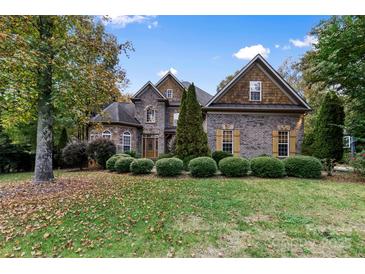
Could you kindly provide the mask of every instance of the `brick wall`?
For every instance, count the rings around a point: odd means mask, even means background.
[[[169,102],[180,102],[182,97],[183,89],[176,81],[177,80],[173,79],[170,75],[168,76],[167,76],[165,80],[158,85],[157,88],[164,96],[166,96],[165,91],[166,93],[166,89],[173,89],[173,98],[168,98]]]

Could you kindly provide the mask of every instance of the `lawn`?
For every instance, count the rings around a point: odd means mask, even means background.
[[[194,179],[186,177],[175,179],[161,179],[151,175],[145,176],[118,175],[105,172],[59,172],[57,181],[49,185],[36,186],[24,181],[30,179],[31,174],[0,176],[0,257],[7,257],[365,257],[365,185],[358,183],[342,183],[325,180],[288,179],[260,179],[256,178],[226,179],[219,177],[212,179]]]

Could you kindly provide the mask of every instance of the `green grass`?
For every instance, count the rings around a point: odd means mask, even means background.
[[[112,174],[105,172],[64,172],[57,175],[62,180],[72,179],[70,192],[41,196],[15,199],[8,202],[0,200],[0,256],[29,257],[43,256],[80,257],[231,257],[365,257],[365,185],[314,180],[296,179],[259,179],[255,178],[233,179],[193,179],[189,178],[173,179],[163,179],[150,176],[136,176]],[[29,173],[15,176],[15,181],[31,178]],[[11,181],[11,175],[6,175],[6,179],[0,175],[0,181]],[[79,185],[80,180],[87,182]]]

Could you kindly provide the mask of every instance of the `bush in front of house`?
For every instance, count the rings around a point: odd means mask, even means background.
[[[86,165],[88,160],[87,147],[86,143],[82,142],[73,142],[68,144],[63,148],[62,153],[62,157],[63,161],[67,166],[72,167],[76,167],[80,168],[81,171],[82,167]]]
[[[227,157],[220,160],[219,164],[219,168],[222,174],[229,177],[239,177],[246,176],[248,173],[250,169],[250,164],[249,160],[239,157]]]
[[[233,155],[231,153],[223,151],[214,151],[212,154],[212,158],[215,160],[217,165],[219,165],[220,160],[221,160],[227,157],[232,157]]]
[[[196,158],[196,156],[192,155],[193,156],[188,156],[182,159],[184,165],[184,169],[185,171],[189,171],[189,164],[192,159]]]
[[[105,168],[106,166],[106,161],[112,156],[116,153],[116,147],[113,142],[107,139],[100,138],[90,142],[87,147],[87,152],[90,158],[94,159],[101,167]]]
[[[150,159],[145,158],[141,158],[139,159],[135,159],[131,162],[130,167],[130,171],[134,174],[146,174],[150,173],[154,165],[154,162]]]
[[[129,172],[132,170],[130,169],[131,163],[136,159],[132,157],[118,157],[116,161],[114,166],[114,170],[119,173],[124,173]]]
[[[321,177],[322,165],[319,159],[316,158],[311,156],[292,156],[283,160],[285,167],[286,174],[289,176],[304,178],[319,178]]]
[[[350,161],[350,165],[354,168],[354,172],[361,175],[361,176],[365,176],[365,150],[361,152],[356,154],[354,158]]]
[[[200,157],[193,159],[190,161],[188,166],[191,174],[194,177],[210,177],[214,175],[216,173],[217,169],[217,165],[215,161],[212,158],[208,157]]]
[[[157,173],[159,176],[168,177],[180,175],[183,169],[184,165],[183,166],[183,161],[177,158],[164,158],[156,161],[156,169]]]
[[[257,157],[252,159],[250,164],[251,166],[252,175],[259,177],[273,178],[277,178],[285,176],[285,168],[284,163],[280,160],[276,158],[270,157],[265,157]]]
[[[164,154],[159,154],[158,158],[156,159],[158,160],[167,158],[171,158],[175,156],[173,153],[162,153]]]

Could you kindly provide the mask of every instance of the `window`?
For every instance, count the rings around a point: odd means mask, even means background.
[[[233,131],[231,130],[224,130],[223,132],[222,147],[222,151],[229,152],[229,153],[233,153]]]
[[[350,148],[351,146],[351,136],[344,136],[343,139],[343,148]]]
[[[261,101],[261,97],[262,85],[261,81],[250,81],[250,101]]]
[[[102,132],[102,138],[109,139],[111,139],[111,135],[112,135],[110,131],[109,130],[105,130],[107,131]]]
[[[173,89],[167,89],[165,95],[166,93],[166,97],[168,98],[172,98],[173,96]]]
[[[131,133],[127,131],[122,134],[122,140],[121,140],[123,151],[123,152],[127,152],[131,151]]]
[[[287,131],[279,131],[278,134],[278,156],[281,157],[288,157],[289,155],[289,132]]]
[[[90,141],[92,141],[96,139],[97,138],[97,134],[90,134]]]
[[[177,125],[178,120],[179,116],[179,113],[174,113],[173,116],[173,126],[176,127]]]
[[[146,122],[149,123],[154,123],[155,121],[155,110],[150,107],[148,109],[147,107],[146,114]]]

